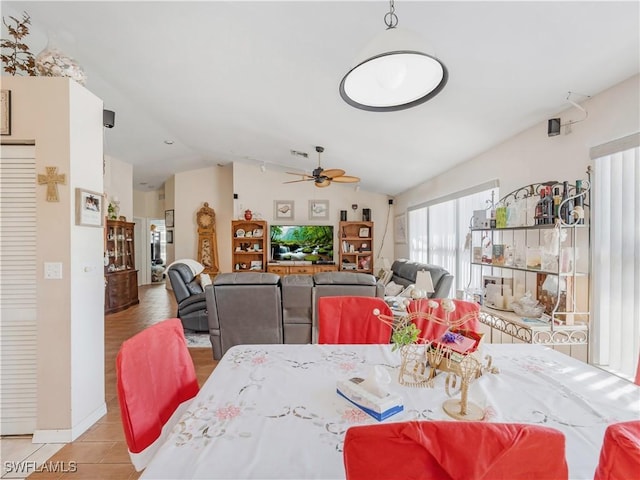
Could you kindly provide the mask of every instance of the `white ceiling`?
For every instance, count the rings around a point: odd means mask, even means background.
[[[481,153],[521,131],[571,106],[565,101],[568,91],[594,95],[640,72],[640,2],[474,2],[395,1],[401,27],[418,32],[449,69],[449,83],[437,97],[413,109],[389,113],[366,112],[349,107],[339,96],[338,84],[364,45],[384,28],[383,17],[389,6],[385,1],[279,2],[1,2],[2,15],[18,15],[25,9],[32,17],[32,33],[26,40],[36,54],[45,46],[48,37],[83,66],[88,77],[87,88],[103,99],[105,108],[116,111],[116,127],[105,131],[105,153],[133,165],[135,190],[158,188],[175,172],[240,160],[290,171],[312,171],[318,160],[313,146],[324,145],[323,168],[341,168],[361,179],[362,189],[395,195]],[[309,152],[309,159],[291,156],[290,149]],[[282,172],[283,181],[296,179]]]

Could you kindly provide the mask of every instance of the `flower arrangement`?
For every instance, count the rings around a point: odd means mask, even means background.
[[[80,84],[85,85],[87,80],[87,76],[78,63],[73,59],[54,47],[47,46],[43,51],[38,54],[35,60],[36,67],[39,75],[43,76],[58,77],[68,77],[74,80]]]
[[[8,23],[6,18],[3,16],[3,23],[6,27],[9,34],[14,39],[0,39],[0,48],[5,50],[0,55],[0,59],[4,65],[4,71],[13,76],[24,73],[28,76],[37,76],[35,59],[29,48],[24,42],[25,37],[29,34],[30,16],[24,11],[21,20],[9,15],[9,18],[15,25]]]

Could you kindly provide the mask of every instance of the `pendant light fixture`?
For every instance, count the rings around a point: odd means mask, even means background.
[[[444,64],[434,56],[420,50],[421,40],[411,32],[397,28],[398,18],[395,12],[394,0],[390,0],[390,11],[383,17],[387,28],[372,40],[359,56],[355,66],[343,77],[339,88],[341,97],[351,106],[364,110],[381,112],[403,110],[422,104],[439,93],[447,83],[448,72]]]

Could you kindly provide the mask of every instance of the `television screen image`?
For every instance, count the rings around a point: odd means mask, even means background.
[[[292,226],[290,225],[270,225],[271,257],[272,261],[310,261],[314,263],[333,263],[333,246],[334,242],[333,231],[333,226],[301,225]]]

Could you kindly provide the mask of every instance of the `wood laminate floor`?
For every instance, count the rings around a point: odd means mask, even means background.
[[[176,304],[172,291],[166,290],[164,283],[157,285],[141,286],[139,292],[140,304],[121,312],[105,316],[105,397],[107,405],[107,414],[72,443],[67,444],[50,458],[48,462],[75,462],[77,467],[76,472],[36,472],[27,477],[31,480],[58,479],[69,480],[122,480],[137,479],[141,473],[135,471],[130,461],[122,427],[116,389],[115,358],[122,342],[154,323],[175,316]],[[211,348],[189,348],[193,359],[199,384],[202,385],[214,369],[217,362],[213,360]]]

